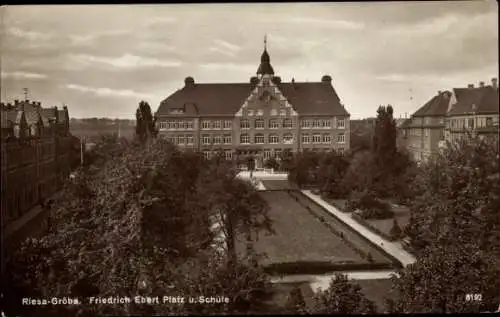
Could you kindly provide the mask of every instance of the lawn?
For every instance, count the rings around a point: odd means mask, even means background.
[[[286,180],[262,180],[262,182],[264,186],[267,190],[282,190],[293,189],[294,187],[295,186],[288,181]]]
[[[312,212],[316,215],[324,219],[328,225],[340,234],[341,232],[345,239],[352,247],[365,254],[369,252],[372,255],[374,262],[381,263],[387,263],[391,262],[387,255],[372,245],[360,235],[352,229],[346,225],[340,220],[336,218],[327,211],[302,194],[300,193],[293,193],[299,200],[300,204],[310,206]]]
[[[331,232],[329,228],[312,215],[285,191],[269,191],[260,193],[270,206],[270,216],[273,221],[273,227],[276,235],[266,235],[262,232],[254,245],[258,254],[263,252],[268,256],[260,262],[264,265],[282,263],[311,262],[319,262],[335,264],[357,263],[365,262],[357,252],[342,239]],[[241,237],[237,242],[237,251],[245,252],[245,243]]]

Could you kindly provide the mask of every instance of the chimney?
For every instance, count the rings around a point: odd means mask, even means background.
[[[327,75],[324,75],[321,79],[322,83],[329,84],[331,84],[332,80],[331,76]]]
[[[497,78],[492,78],[491,80],[491,84],[493,88],[497,88],[498,87],[497,84]]]
[[[19,103],[19,100],[17,99],[14,100],[14,104],[16,107]]]
[[[258,79],[256,76],[254,76],[250,78],[250,83],[252,88],[253,88],[257,85],[259,80]]]
[[[438,90],[438,95],[441,95],[442,93],[442,91],[440,90]]]
[[[470,84],[469,83],[468,88],[474,88],[474,84]]]
[[[190,88],[194,87],[195,83],[194,78],[190,76],[185,78],[185,87]]]
[[[484,87],[485,86],[485,82],[484,81],[480,81],[479,83],[479,87]]]

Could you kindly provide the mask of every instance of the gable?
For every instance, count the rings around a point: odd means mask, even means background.
[[[291,116],[297,116],[297,113],[288,100],[283,94],[275,83],[267,76],[263,76],[249,95],[235,115],[237,117],[241,117],[246,109],[250,107],[262,110],[266,109],[268,111],[275,110],[288,109]]]

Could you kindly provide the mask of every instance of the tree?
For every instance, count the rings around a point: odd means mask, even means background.
[[[352,314],[375,313],[375,305],[365,297],[361,291],[361,287],[356,283],[348,280],[346,275],[338,273],[331,281],[328,289],[323,290],[316,295],[314,299],[314,313],[325,314]]]
[[[248,156],[247,159],[247,165],[248,169],[250,172],[250,177],[251,179],[253,175],[253,171],[255,170],[255,158],[252,156]]]
[[[500,203],[500,190],[499,155],[498,144],[485,140],[474,139],[449,146],[444,153],[425,165],[416,181],[419,185],[426,184],[412,206],[412,216],[407,233],[411,240],[412,246],[417,252],[417,262],[403,271],[400,278],[395,278],[394,289],[400,299],[394,305],[399,312],[439,312],[443,313],[478,312],[495,310],[499,303],[500,275],[500,221],[498,214]],[[482,302],[466,301],[466,294],[482,294]]]
[[[373,159],[371,153],[367,151],[363,152],[359,152],[354,155],[349,166],[346,171],[341,183],[341,186],[345,188],[350,192],[355,191],[361,192],[366,191],[371,189],[373,181],[372,180]]]
[[[269,207],[266,201],[261,197],[256,189],[248,182],[235,177],[237,172],[236,170],[230,170],[216,166],[213,166],[205,170],[198,184],[199,190],[203,198],[203,203],[211,216],[220,221],[220,227],[226,240],[227,255],[228,263],[233,264],[237,262],[236,241],[239,235],[245,236],[247,244],[251,244],[252,240],[252,235],[258,235],[259,231],[266,230],[272,233],[271,220],[268,215]],[[252,245],[247,245],[248,249]]]
[[[332,152],[323,153],[319,158],[319,162],[315,177],[318,185],[320,187],[323,194],[330,198],[344,198],[347,194],[346,188],[340,184],[349,166],[349,162],[346,157],[336,152],[332,151]]]
[[[278,170],[280,165],[279,164],[277,160],[273,157],[271,157],[265,161],[264,166],[265,168],[269,168],[274,170]]]
[[[398,240],[401,236],[402,235],[402,231],[398,223],[396,218],[394,218],[393,221],[393,225],[390,231],[390,237],[394,240]]]
[[[156,137],[157,133],[155,125],[156,123],[156,118],[153,117],[150,105],[146,101],[141,101],[136,111],[136,135],[139,140],[143,143],[152,138]]]
[[[315,180],[314,178],[319,161],[319,157],[318,153],[312,152],[300,152],[294,155],[288,169],[289,171],[288,176],[288,180],[293,183],[300,187],[306,185],[314,184]]]
[[[235,303],[229,311],[251,310],[259,305],[268,281],[258,264],[246,265],[237,260],[228,265],[213,246],[214,240],[211,220],[216,202],[226,207],[234,233],[258,231],[259,226],[271,226],[263,213],[266,205],[255,196],[257,192],[243,181],[235,180],[235,173],[224,164],[204,161],[197,153],[181,152],[163,140],[154,140],[147,147],[131,145],[124,148],[110,148],[112,154],[103,152],[104,160],[84,168],[74,183],[68,183],[55,199],[52,230],[38,240],[28,241],[15,254],[9,253],[8,279],[2,292],[10,304],[21,303],[20,298],[35,296],[39,298],[86,296],[128,296],[132,298],[138,294],[167,294],[172,287],[200,295],[215,294],[228,294]],[[180,314],[185,307],[181,305],[132,305],[58,305],[47,307],[24,307],[30,316],[64,315],[69,316],[80,314],[97,315]],[[198,272],[206,274],[209,282],[199,291]],[[10,311],[18,313],[20,307],[10,307]]]
[[[355,153],[361,151],[369,151],[371,148],[372,135],[373,133],[372,129],[371,129],[367,131],[363,131],[362,133],[352,133],[350,136],[350,149],[352,153]]]
[[[299,314],[306,313],[306,305],[300,287],[296,286],[291,291],[288,296],[287,301],[285,306],[286,312],[293,315],[294,314]]]

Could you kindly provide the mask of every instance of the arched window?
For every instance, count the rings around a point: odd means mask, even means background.
[[[279,124],[277,120],[278,119],[271,119],[269,122],[269,128],[272,129],[277,129],[279,128]]]
[[[323,143],[328,144],[332,143],[331,142],[331,135],[329,134],[323,134]]]
[[[240,135],[240,144],[249,144],[250,142],[250,138],[248,134],[244,133]]]
[[[240,128],[243,129],[248,129],[250,128],[250,124],[248,120],[249,119],[241,119],[240,122]]]
[[[283,135],[283,140],[285,144],[291,144],[293,141],[293,135],[291,133],[287,133]]]
[[[255,122],[255,128],[259,129],[263,129],[265,127],[264,124],[264,120],[260,118],[258,119],[256,119]]]
[[[254,143],[259,144],[264,144],[264,135],[259,133],[254,136]]]
[[[272,144],[278,144],[279,142],[279,136],[276,134],[270,134],[269,137],[269,143]]]

